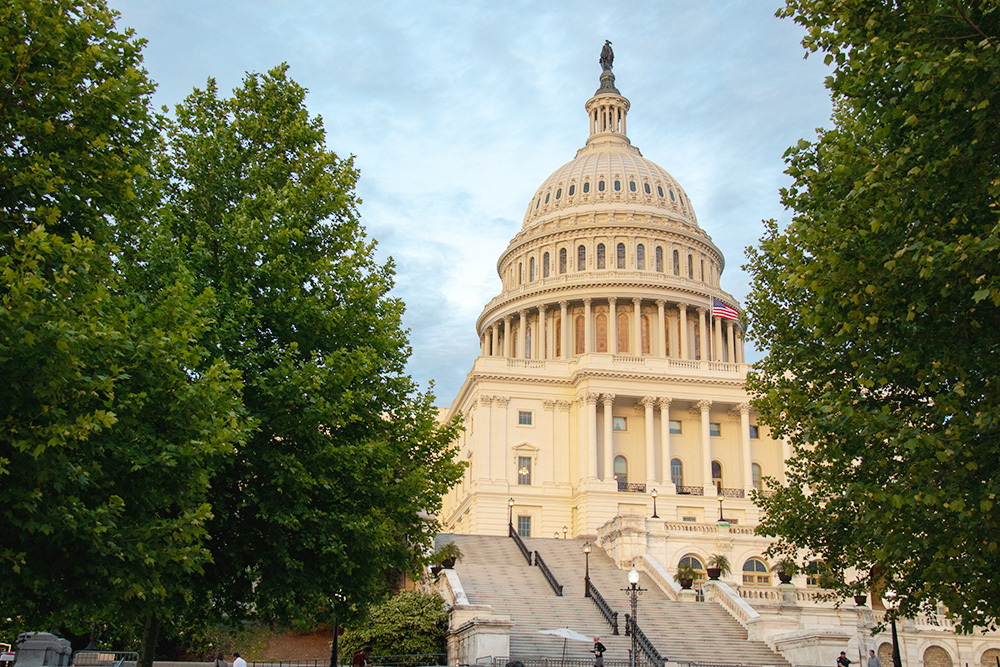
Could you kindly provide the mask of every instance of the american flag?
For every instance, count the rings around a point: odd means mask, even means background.
[[[733,307],[726,304],[718,299],[713,297],[712,315],[722,318],[732,320],[738,320],[738,311]]]

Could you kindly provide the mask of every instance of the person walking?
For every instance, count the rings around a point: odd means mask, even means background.
[[[845,651],[841,651],[839,656],[836,662],[838,667],[848,667],[853,663],[847,657]]]
[[[352,661],[352,667],[368,667],[369,664],[367,660],[373,649],[369,646],[365,646],[362,650],[354,654]]]
[[[598,636],[593,636],[594,643],[594,647],[591,652],[595,654],[594,667],[603,667],[604,663],[603,658],[606,648],[600,641]]]
[[[242,658],[238,652],[234,652],[234,659],[231,667],[247,667],[247,662]]]
[[[214,663],[214,667],[229,667],[228,663],[225,660],[222,652],[221,651],[216,654],[216,657]]]
[[[882,663],[880,659],[876,654],[874,650],[870,650],[869,653],[870,655],[867,662],[867,667],[882,667]]]

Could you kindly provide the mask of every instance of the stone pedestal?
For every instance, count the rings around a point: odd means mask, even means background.
[[[72,653],[70,642],[47,632],[33,632],[20,634],[17,641],[17,649],[15,667],[62,667],[69,664]]]
[[[697,602],[697,592],[692,589],[681,589],[678,594],[679,600],[686,602]]]

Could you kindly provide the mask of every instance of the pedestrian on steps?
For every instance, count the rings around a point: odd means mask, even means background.
[[[591,652],[595,654],[594,667],[604,667],[603,655],[606,650],[606,648],[600,641],[598,636],[594,636],[594,647]]]
[[[847,657],[845,651],[841,651],[840,655],[836,662],[838,667],[849,667],[853,663]]]

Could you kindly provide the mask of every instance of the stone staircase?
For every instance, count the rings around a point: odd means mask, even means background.
[[[591,582],[600,592],[613,610],[619,612],[620,636],[614,636],[592,600],[584,597],[584,567],[583,540],[528,538],[524,540],[530,550],[538,551],[564,590],[564,596],[556,596],[538,567],[529,566],[511,538],[495,536],[447,535],[438,536],[438,544],[454,540],[464,555],[455,568],[471,603],[491,605],[497,614],[509,615],[514,623],[510,637],[511,658],[561,657],[564,651],[563,639],[539,634],[540,630],[567,627],[588,636],[599,636],[608,650],[604,658],[609,661],[628,660],[631,639],[625,636],[625,615],[630,609],[626,575],[602,550],[595,548],[589,558]],[[761,642],[748,641],[745,629],[718,604],[674,601],[668,598],[646,574],[640,573],[639,586],[648,590],[639,596],[637,623],[660,653],[670,661],[751,665],[787,665],[786,661]],[[569,641],[565,643],[565,658],[591,659],[591,643]]]

